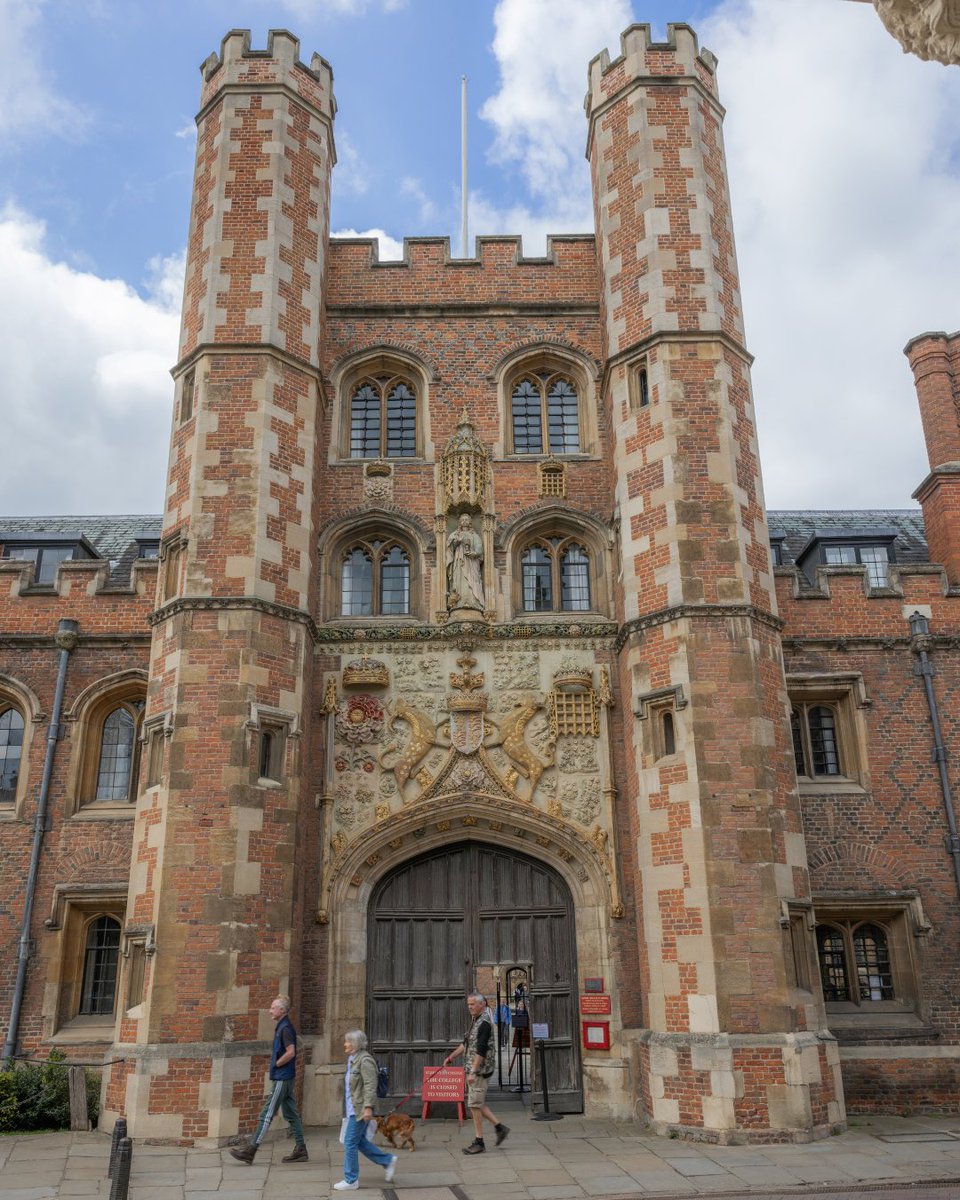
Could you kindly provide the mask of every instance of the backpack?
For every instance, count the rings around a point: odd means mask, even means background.
[[[376,1094],[378,1098],[386,1098],[389,1093],[389,1072],[388,1067],[377,1064],[377,1079]]]

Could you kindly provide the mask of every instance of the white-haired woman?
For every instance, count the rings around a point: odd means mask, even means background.
[[[347,1057],[345,1085],[344,1178],[333,1186],[335,1191],[356,1190],[359,1186],[359,1152],[385,1169],[385,1182],[392,1182],[397,1162],[397,1156],[386,1153],[367,1139],[367,1125],[373,1119],[378,1074],[376,1061],[368,1049],[368,1039],[362,1030],[351,1030],[344,1036],[344,1051]]]

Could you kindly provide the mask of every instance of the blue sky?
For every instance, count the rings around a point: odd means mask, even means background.
[[[661,33],[669,20],[690,22],[718,58],[749,349],[758,357],[753,374],[768,504],[772,507],[905,507],[927,469],[919,420],[902,346],[915,332],[959,326],[956,281],[960,276],[960,71],[904,56],[869,5],[839,0],[727,0],[695,3],[606,0],[197,0],[189,5],[121,0],[0,0],[0,355],[0,406],[7,435],[0,480],[0,514],[161,511],[179,303],[193,164],[199,65],[231,27],[250,28],[259,47],[272,26],[298,34],[305,60],[316,50],[332,63],[338,104],[332,219],[333,232],[379,232],[384,255],[397,254],[403,235],[456,234],[459,227],[459,79],[469,76],[471,233],[521,233],[528,253],[542,252],[544,234],[591,227],[582,102],[588,61],[634,20],[648,21]]]

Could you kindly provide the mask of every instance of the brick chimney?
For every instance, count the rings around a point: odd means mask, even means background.
[[[941,331],[920,334],[909,342],[904,350],[913,371],[931,471],[913,495],[922,505],[931,560],[944,565],[950,585],[960,585],[960,331],[949,335]]]

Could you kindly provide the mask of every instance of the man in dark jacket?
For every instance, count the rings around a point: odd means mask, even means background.
[[[232,1157],[248,1165],[252,1164],[259,1146],[279,1108],[291,1128],[295,1143],[293,1151],[282,1159],[284,1163],[304,1161],[308,1159],[301,1119],[296,1107],[293,1092],[296,1069],[296,1057],[297,1037],[295,1029],[289,1018],[290,1002],[287,997],[279,996],[270,1005],[270,1015],[276,1023],[275,1027],[269,1074],[271,1089],[265,1101],[254,1136],[246,1146],[229,1150]]]

